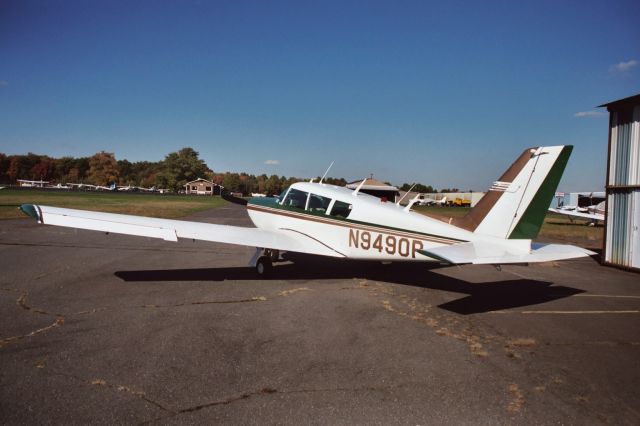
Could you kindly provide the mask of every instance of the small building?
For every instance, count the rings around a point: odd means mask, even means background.
[[[398,188],[375,179],[371,178],[366,178],[366,181],[359,191],[391,202],[395,202],[399,192]],[[346,187],[355,190],[362,182],[362,180],[358,180],[347,184]]]
[[[607,169],[606,194],[605,234],[603,252],[604,262],[608,264],[640,271],[640,94],[633,96],[608,103],[599,107],[606,107],[609,113],[608,164]]]
[[[212,182],[202,178],[199,178],[195,180],[185,184],[185,194],[208,195],[220,195],[220,186]]]
[[[556,192],[553,200],[550,206],[552,208],[571,206],[585,208],[594,205],[596,205],[605,200],[605,192],[599,191],[587,191],[585,192],[573,192],[569,193],[561,192]]]

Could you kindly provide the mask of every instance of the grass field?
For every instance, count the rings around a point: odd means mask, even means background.
[[[69,208],[165,218],[177,218],[186,216],[192,213],[217,207],[227,203],[219,197],[202,196],[156,195],[116,193],[106,192],[69,192],[2,189],[0,193],[0,219],[17,218],[27,218],[18,208],[22,204],[37,204]]]

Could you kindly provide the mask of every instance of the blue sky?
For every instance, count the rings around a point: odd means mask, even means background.
[[[640,92],[640,3],[636,1],[433,2],[425,1],[250,2],[240,1],[39,1],[9,0],[0,2],[0,152],[84,156],[103,150],[115,153],[117,159],[156,161],[186,145],[195,148],[214,171],[241,171],[303,177],[320,176],[332,160],[336,162],[330,174],[354,180],[369,175],[398,184],[415,181],[436,186],[485,191],[525,147],[573,143],[574,152],[559,188],[566,191],[603,189],[605,178],[608,116],[594,106]]]

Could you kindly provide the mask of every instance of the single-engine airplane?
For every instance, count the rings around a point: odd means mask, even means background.
[[[322,183],[324,177],[318,182],[299,182],[292,185],[277,198],[256,197],[243,202],[256,228],[242,227],[87,211],[27,204],[20,206],[23,212],[45,224],[158,238],[173,242],[183,238],[257,247],[250,264],[261,274],[269,271],[282,250],[342,258],[388,262],[399,261],[434,262],[449,264],[495,264],[541,262],[589,256],[595,253],[575,246],[531,243],[537,235],[572,150],[572,146],[553,146],[526,149],[466,216],[445,220],[433,218],[411,211],[411,206],[405,207],[360,192],[363,182],[354,190]]]

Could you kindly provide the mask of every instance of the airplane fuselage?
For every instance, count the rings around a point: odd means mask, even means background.
[[[406,211],[403,207],[367,194],[361,193],[354,194],[353,190],[320,183],[301,182],[293,185],[281,200],[270,198],[252,198],[247,205],[249,216],[257,228],[290,232],[322,243],[348,258],[387,261],[423,261],[428,260],[417,251],[469,241],[477,238],[473,233],[453,226],[445,222],[410,211]],[[294,201],[291,190],[297,191],[298,199]]]

